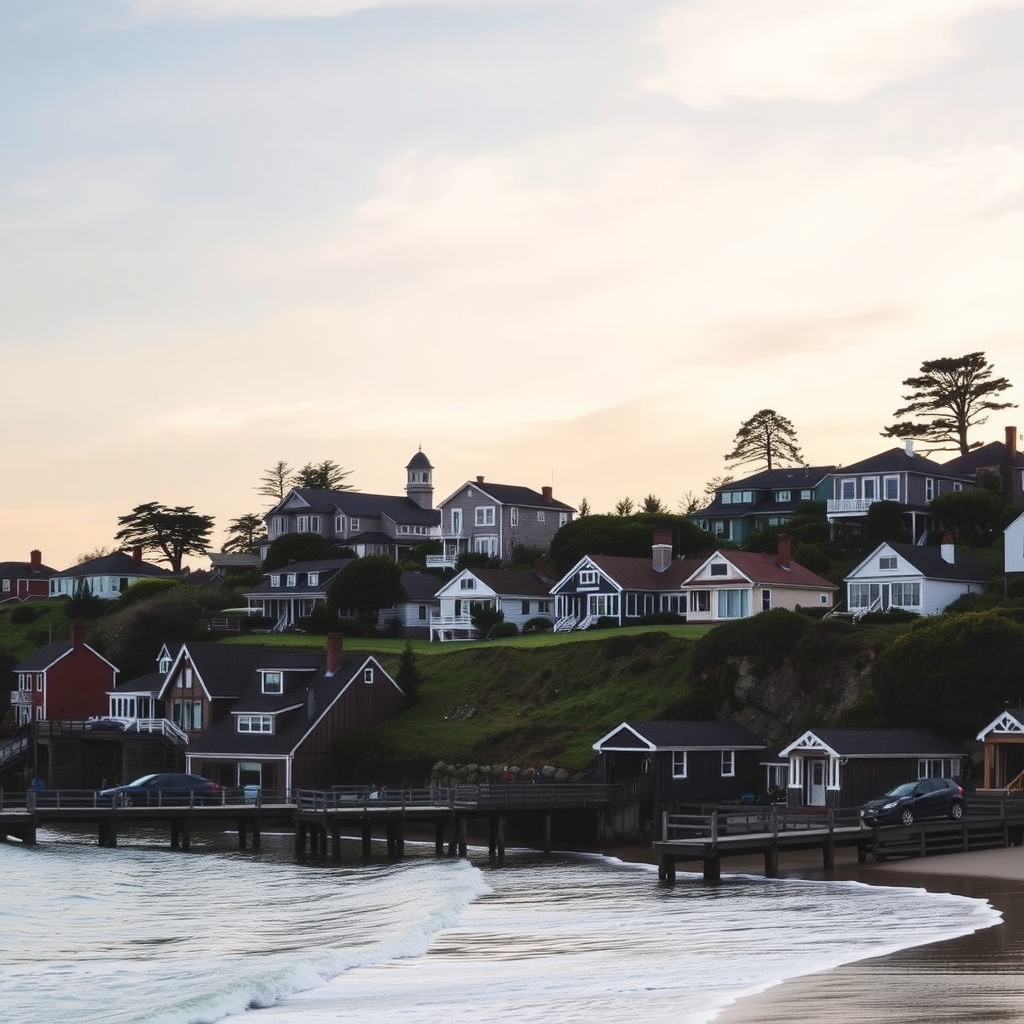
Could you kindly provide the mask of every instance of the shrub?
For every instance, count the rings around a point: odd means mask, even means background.
[[[601,616],[592,623],[587,629],[592,630],[616,628],[619,624],[615,618],[606,616]]]
[[[673,612],[657,612],[644,616],[637,620],[637,625],[670,625],[685,624],[686,617]]]
[[[501,621],[496,623],[488,629],[487,638],[495,638],[508,637],[517,635],[519,631],[517,626],[513,623]]]
[[[37,616],[37,609],[27,604],[19,604],[11,610],[10,617],[11,624],[26,624],[34,621]]]
[[[866,623],[887,624],[903,623],[918,620],[921,616],[917,613],[900,608],[891,608],[884,611],[869,612],[860,617],[860,621]]]
[[[544,617],[534,617],[529,620],[523,625],[522,630],[523,634],[534,633],[540,633],[549,631],[553,629],[553,621]]]

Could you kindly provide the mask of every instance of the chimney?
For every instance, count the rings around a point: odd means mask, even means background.
[[[343,657],[343,639],[341,634],[332,632],[328,634],[326,642],[326,663],[325,674],[332,677],[341,664]]]
[[[41,570],[42,563],[41,560],[41,550],[35,549],[30,552],[30,563],[32,571],[37,572]]]
[[[947,532],[944,536],[940,548],[940,555],[943,561],[951,565],[955,564],[955,551],[952,536]]]
[[[542,486],[542,495],[545,500],[550,501],[552,500],[553,492],[552,486]]]
[[[316,703],[315,690],[313,686],[307,686],[307,718],[309,722],[313,722],[316,716]]]
[[[71,646],[73,650],[78,650],[82,648],[84,644],[84,627],[82,623],[78,622],[71,625]]]
[[[905,455],[910,458],[914,458],[914,443],[913,439],[909,438],[905,440]]]
[[[1014,426],[1007,426],[1005,429],[1005,445],[1008,457],[1013,460],[1017,453],[1017,428]]]
[[[791,570],[791,541],[790,536],[784,533],[780,533],[777,538],[777,563],[781,569],[787,570]]]
[[[133,561],[136,566],[141,566],[142,562],[142,550],[141,546],[134,546],[131,555]]]
[[[479,485],[483,485],[485,479],[483,475],[477,475],[476,480]]]
[[[1017,427],[1008,425],[1005,429],[1005,449],[1000,471],[1002,496],[1009,504],[1014,505],[1018,503],[1017,489],[1015,485],[1017,474],[1016,470],[1017,450]]]
[[[652,554],[652,567],[655,572],[664,573],[670,566],[672,562],[672,536],[669,530],[656,530],[653,535]]]

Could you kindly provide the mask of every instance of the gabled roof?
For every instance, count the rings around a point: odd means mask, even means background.
[[[790,587],[819,590],[838,590],[837,585],[794,561],[790,561],[788,568],[781,566],[776,553],[765,553],[720,549],[701,561],[685,581],[687,586],[730,585],[729,579],[718,580],[713,578],[695,579],[696,575],[708,563],[721,559],[729,562],[753,584],[774,587]]]
[[[1024,742],[1024,709],[1018,708],[1007,708],[979,732],[976,739],[983,742],[989,734],[1018,736]]]
[[[762,471],[745,478],[721,485],[708,505],[690,514],[690,518],[710,516],[720,516],[726,518],[742,518],[757,514],[793,512],[801,503],[800,490],[817,488],[835,470],[835,466],[815,467],[788,467]],[[749,503],[723,503],[721,493],[748,490],[755,492],[754,501]],[[775,501],[775,492],[788,489],[791,493],[789,501]]]
[[[72,653],[74,649],[72,641],[68,640],[59,640],[50,642],[14,666],[13,672],[45,672],[55,664]],[[107,659],[87,643],[82,643],[80,650],[85,651],[106,664],[116,673],[118,669]]]
[[[58,571],[42,563],[37,567],[30,562],[24,561],[6,561],[0,563],[0,578],[14,578],[25,579],[30,578],[47,579]]]
[[[440,513],[432,509],[424,509],[409,497],[403,496],[373,494],[357,491],[335,491],[313,488],[294,488],[264,517],[291,510],[298,504],[313,511],[330,514],[337,510],[352,518],[371,518],[385,516],[399,523],[431,526],[440,523]]]
[[[522,596],[545,598],[550,596],[552,581],[540,579],[534,572],[522,570],[479,568],[466,569],[466,573],[475,577],[497,595]]]
[[[599,752],[610,750],[648,751],[663,750],[697,750],[740,749],[763,750],[765,743],[737,722],[729,721],[625,721],[593,744],[592,749]]]
[[[439,503],[444,505],[457,496],[468,487],[476,488],[499,504],[504,505],[573,512],[575,508],[553,498],[546,497],[541,493],[523,486],[498,484],[476,480],[468,480]]]
[[[673,560],[663,572],[655,570],[651,557],[618,556],[610,555],[592,555],[585,558],[622,590],[654,592],[677,591],[688,576],[700,565],[702,560],[690,558]],[[563,579],[579,571],[580,562]]]
[[[212,725],[190,743],[190,753],[208,754],[287,756],[295,751],[305,737],[347,689],[357,680],[361,686],[363,670],[368,666],[373,668],[375,680],[402,693],[394,680],[374,657],[363,654],[345,655],[336,671],[330,677],[324,673],[325,659],[321,653],[319,670],[312,674],[298,687],[279,695],[261,694],[259,677],[250,679],[231,712]],[[271,714],[275,716],[275,730],[273,734],[253,733],[237,733],[235,716],[239,714]]]
[[[845,577],[846,582],[857,577],[861,570],[875,560],[887,549],[904,559],[920,573],[923,578],[944,581],[985,583],[992,577],[992,572],[967,553],[954,551],[954,563],[949,563],[942,558],[941,547],[916,545],[911,543],[883,542]]]
[[[911,472],[923,475],[947,478],[965,479],[964,475],[953,471],[941,464],[918,454],[908,454],[905,447],[896,447],[869,457],[856,463],[835,468],[833,475],[838,477],[850,475],[889,472]]]
[[[1000,469],[1007,459],[1008,449],[1005,443],[997,441],[971,450],[966,454],[957,456],[943,464],[947,471],[959,475],[972,476],[982,469]],[[1024,452],[1013,451],[1012,465],[1019,468],[1024,468]]]
[[[817,749],[832,756],[856,758],[903,757],[959,757],[964,753],[957,745],[927,730],[915,729],[815,729],[808,731],[780,751],[781,756],[788,757],[793,751]]]
[[[339,572],[354,560],[349,558],[306,561],[288,564],[265,573],[264,578],[256,587],[243,595],[248,598],[271,596],[293,596],[306,593],[323,594]],[[320,574],[317,585],[309,585],[308,577],[311,572]],[[280,586],[274,587],[271,583],[271,576],[280,577]],[[294,574],[296,578],[295,585],[288,585],[287,577]]]
[[[123,550],[79,563],[54,575],[60,577],[79,578],[89,576],[108,576],[167,577],[172,575],[170,570],[146,561],[137,561]]]
[[[410,602],[423,602],[436,600],[437,591],[444,582],[441,578],[431,573],[415,571],[403,571],[401,575],[401,584],[406,596],[406,600]]]
[[[324,652],[298,651],[271,645],[231,645],[212,642],[183,644],[162,684],[161,697],[183,660],[187,656],[197,676],[197,680],[211,700],[237,698],[252,681],[259,682],[261,670],[312,670],[324,665]]]

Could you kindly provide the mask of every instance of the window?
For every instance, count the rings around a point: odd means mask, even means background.
[[[510,526],[515,527],[519,526],[519,511],[518,507],[510,507]]]
[[[711,592],[707,590],[696,590],[689,593],[689,611],[693,613],[710,613]]]
[[[426,621],[427,617],[427,606],[421,604],[418,608],[418,617],[419,621]]]
[[[761,596],[761,603],[762,611],[770,611],[772,607],[772,592],[768,589],[762,589]]]
[[[408,525],[403,525],[399,527],[399,532],[403,534],[407,534],[411,531]]]
[[[878,479],[874,477],[863,478],[862,485],[862,492],[863,498],[869,501],[873,501],[877,500],[878,494]]]
[[[545,512],[542,510],[538,510],[536,514],[536,521],[539,523],[545,523]]]
[[[175,701],[172,708],[172,719],[177,726],[185,731],[199,731],[203,728],[202,715],[202,701]]]
[[[461,535],[462,529],[462,509],[452,509],[450,517],[451,525],[451,532],[455,535]]]
[[[929,502],[935,497],[935,478],[925,478],[925,500]]]
[[[568,513],[562,511],[559,515],[559,527],[565,526],[568,521]]]
[[[237,729],[238,733],[260,733],[269,734],[273,732],[273,720],[271,715],[246,714],[238,715],[237,724]]]
[[[610,617],[617,618],[619,611],[618,594],[590,594],[588,600],[589,605],[588,614],[599,617]]]
[[[776,492],[775,499],[778,502],[789,502],[791,499],[791,491],[787,490],[780,490]]]
[[[307,575],[307,580],[308,586],[313,587],[319,586],[319,572],[309,572]]]
[[[43,684],[44,676],[41,672],[37,677],[36,684],[36,688],[37,692],[43,692]]]
[[[359,532],[361,528],[361,522],[359,518],[355,517],[351,517],[349,523],[351,531],[355,533]]]
[[[672,752],[672,777],[678,779],[682,779],[687,777],[687,751],[682,750]]]
[[[320,533],[320,515],[304,515],[296,516],[296,532],[309,532]]]
[[[840,480],[840,500],[853,500],[857,497],[856,490],[857,483],[856,479],[850,478]]]
[[[711,531],[715,537],[726,540],[731,539],[731,521],[727,520],[713,520],[711,524],[712,528]]]
[[[269,534],[271,538],[279,536],[287,532],[287,519],[283,516],[275,516],[271,518]]]
[[[297,574],[293,573],[287,573],[286,576],[286,587],[295,587],[297,582]]]
[[[934,759],[919,759],[918,766],[918,779],[955,777],[960,771],[960,765],[958,759],[948,758],[938,758]]]
[[[827,606],[829,603],[829,595],[826,593],[820,593],[819,596],[819,603],[824,606]]]
[[[537,603],[537,613],[550,613],[551,609],[551,600],[539,600]]]
[[[963,490],[963,484],[960,482],[953,482],[953,492],[959,492]]]
[[[165,674],[170,670],[171,662],[171,658],[167,656],[163,656],[159,662],[158,669],[161,674]]]
[[[728,576],[728,567],[727,563],[723,561],[714,562],[709,565],[709,576]]]
[[[475,537],[473,543],[475,551],[488,555],[490,557],[498,557],[498,538],[495,536],[483,536],[481,537]]]
[[[283,693],[283,673],[279,671],[265,671],[262,677],[262,692],[265,694],[277,695]]]
[[[750,590],[720,590],[717,595],[717,617],[721,619],[731,619],[748,617],[750,613]]]
[[[476,581],[475,577],[469,576],[471,577],[464,577],[460,582],[460,589],[465,590],[474,590]]]
[[[582,586],[592,586],[597,584],[598,580],[598,572],[595,570],[581,570],[579,574],[579,584]]]
[[[735,750],[722,750],[721,755],[721,775],[724,777],[731,777],[735,776]]]
[[[363,674],[363,680],[365,684],[372,684],[374,681],[374,671],[372,667],[365,667]]]
[[[261,770],[262,766],[259,762],[238,762],[238,785],[243,787],[251,785],[258,786],[262,785],[262,774]]]
[[[891,604],[903,608],[917,608],[921,603],[919,582],[907,582],[899,583],[893,582],[891,586]]]
[[[335,516],[334,524],[335,532],[342,535],[345,531],[345,517],[342,513]]]
[[[530,602],[528,599],[524,599],[521,604],[521,614],[527,617],[530,613]]]
[[[800,492],[800,501],[811,501],[813,498],[813,493],[811,489],[802,489]]]
[[[493,526],[495,523],[495,510],[494,506],[479,506],[474,509],[474,522],[476,526]]]
[[[4,579],[2,582],[2,588],[4,592],[10,592],[11,588],[11,581],[8,579]]]
[[[270,583],[272,588],[279,588],[281,584],[281,578],[279,574],[273,574],[270,578]]]
[[[887,501],[899,501],[900,497],[899,476],[888,476],[883,478],[883,499]]]
[[[893,555],[894,556],[879,556],[879,570],[897,570],[897,557]]]

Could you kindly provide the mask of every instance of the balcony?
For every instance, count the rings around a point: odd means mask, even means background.
[[[427,569],[436,568],[445,568],[454,569],[456,565],[457,555],[454,551],[448,553],[439,555],[435,554],[426,556],[425,565]]]
[[[24,691],[20,690],[11,691],[11,705],[29,705],[33,704],[33,691],[28,690]]]
[[[827,515],[837,514],[841,515],[864,514],[876,499],[856,498],[854,499],[829,499],[827,502]]]

